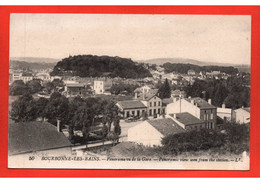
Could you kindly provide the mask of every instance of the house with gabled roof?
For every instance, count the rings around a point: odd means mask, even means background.
[[[128,130],[128,141],[133,142],[139,143],[148,146],[154,146],[152,145],[160,146],[162,138],[163,138],[169,135],[172,135],[185,132],[192,130],[196,130],[198,131],[204,128],[206,128],[206,122],[203,121],[198,118],[187,112],[182,112],[184,113],[179,113],[167,115],[166,114],[165,118],[160,118],[152,120],[148,120],[133,127]]]
[[[126,101],[120,101],[116,103],[118,104],[116,104],[119,108],[122,113],[122,117],[125,118],[127,118],[131,116],[142,116],[143,113],[147,111],[147,107],[140,101],[136,100],[128,100]]]
[[[189,98],[191,97],[187,98],[181,98],[178,100],[174,102],[167,105],[166,110],[166,114],[171,114],[178,113],[187,112],[191,114],[197,118],[205,122],[206,124],[206,128],[210,129],[214,129],[216,128],[217,116],[217,108],[213,105],[211,103],[211,99],[208,100],[208,102],[203,99],[199,97]]]
[[[8,151],[8,155],[12,157],[19,157],[24,157],[28,156],[32,154],[45,155],[60,155],[58,156],[67,155],[72,155],[72,145],[62,132],[55,126],[47,122],[21,122],[19,123],[13,123],[9,124]]]
[[[244,107],[234,110],[232,115],[233,119],[235,119],[236,122],[241,124],[246,123],[250,123],[250,107]]]
[[[147,146],[153,146],[155,145],[160,147],[162,138],[172,134],[175,134],[185,132],[186,130],[184,129],[175,122],[170,118],[163,118],[159,119],[153,120],[148,120],[141,123],[131,128],[129,128],[128,133],[128,141],[138,143]]]

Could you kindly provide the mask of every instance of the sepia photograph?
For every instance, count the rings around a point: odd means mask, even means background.
[[[213,15],[123,14],[51,14],[29,13],[11,13],[10,18],[8,128],[8,168],[85,169],[142,169],[165,170],[250,170],[250,102],[251,80],[251,15]]]

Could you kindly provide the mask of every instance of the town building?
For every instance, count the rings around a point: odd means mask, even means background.
[[[26,82],[33,80],[34,77],[33,76],[31,73],[23,73],[21,77],[20,78],[24,83],[28,83]]]
[[[148,120],[141,123],[131,128],[129,128],[128,133],[128,141],[138,143],[147,146],[153,146],[155,145],[160,147],[162,138],[172,134],[176,134],[178,133],[185,132],[185,129],[184,129],[177,124],[173,119],[169,118],[163,118],[159,119],[153,120]]]
[[[52,81],[52,78],[49,73],[41,72],[39,73],[37,73],[35,77],[37,79],[41,79],[41,80],[46,82],[51,81]]]
[[[178,100],[174,102],[167,105],[166,110],[166,114],[171,114],[178,113],[187,112],[191,114],[197,118],[201,120],[206,122],[206,128],[211,129],[215,129],[217,124],[216,125],[217,119],[217,108],[211,104],[211,100],[210,98],[208,102],[198,97],[192,98],[188,97],[190,98],[181,98]]]
[[[142,144],[146,146],[160,146],[162,138],[163,138],[169,135],[172,135],[185,132],[192,130],[196,130],[198,131],[204,128],[206,128],[206,123],[187,112],[183,112],[183,113],[172,114],[168,115],[164,118],[161,118],[153,120],[148,120],[133,127],[128,130],[128,141],[137,143]]]
[[[147,93],[143,93],[138,96],[135,96],[136,100],[140,100],[147,108],[147,112],[148,116],[154,116],[162,114],[162,110],[163,108],[162,103],[162,99],[158,97],[158,89],[152,89]]]
[[[147,107],[140,101],[136,100],[129,100],[127,101],[120,101],[116,103],[118,104],[116,104],[119,108],[122,113],[122,117],[125,118],[127,118],[131,116],[142,116],[143,113],[147,111]]]
[[[197,73],[193,70],[191,69],[187,71],[187,74],[191,76],[197,75],[195,74]]]
[[[110,94],[110,89],[112,85],[112,81],[100,80],[94,80],[94,85],[93,89],[96,95],[97,94],[105,94],[110,95],[111,93]]]
[[[22,122],[18,123],[13,123],[9,124],[8,152],[8,157],[9,155],[8,162],[9,166],[18,166],[17,162],[27,159],[31,156],[37,156],[37,155],[41,157],[45,155],[52,156],[61,156],[65,155],[70,156],[72,153],[72,145],[70,142],[58,128],[51,124],[47,122]]]
[[[63,94],[66,96],[82,96],[86,94],[86,86],[84,84],[76,83],[66,83],[65,85]]]
[[[241,124],[246,123],[250,123],[250,107],[243,107],[238,109],[237,109],[233,111],[233,115],[232,116],[233,118],[236,122]]]
[[[187,92],[183,91],[176,89],[177,90],[172,90],[171,93],[171,97],[174,98],[181,98],[179,97],[183,98],[186,98],[186,93]]]
[[[232,117],[232,110],[231,108],[227,108],[226,109],[225,104],[224,105],[223,103],[221,108],[217,108],[217,116],[224,120],[225,121],[231,121]]]

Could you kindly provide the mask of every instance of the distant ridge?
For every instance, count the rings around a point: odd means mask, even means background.
[[[174,63],[191,64],[201,66],[232,66],[236,68],[238,68],[239,71],[244,72],[251,72],[251,66],[246,64],[240,64],[222,63],[213,62],[199,61],[194,59],[182,58],[154,58],[156,59],[141,60],[137,60],[137,62],[149,63],[152,64],[161,65],[168,62],[169,63]]]
[[[161,65],[168,62],[171,63],[175,63],[192,64],[202,66],[214,65],[229,66],[242,66],[241,64],[222,63],[214,62],[199,61],[194,59],[184,58],[154,58],[156,59],[139,60],[137,60],[137,62],[141,62],[154,64]],[[251,65],[243,64],[243,66],[250,66]]]
[[[33,63],[56,63],[61,60],[59,59],[50,58],[42,57],[10,57],[10,60],[15,61],[21,61]]]

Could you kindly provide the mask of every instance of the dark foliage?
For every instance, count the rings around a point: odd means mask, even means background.
[[[135,64],[131,59],[116,57],[103,56],[83,55],[79,55],[77,56],[71,56],[67,58],[62,59],[62,61],[58,62],[51,73],[51,75],[70,75],[84,77],[98,77],[107,76],[111,77],[132,78],[137,78],[152,77],[151,73],[140,64]]]
[[[11,119],[12,119],[16,122],[29,122],[34,121],[37,117],[37,110],[34,99],[33,98],[29,93],[25,93],[24,95],[20,96],[17,100],[12,103],[12,107],[11,114],[10,113]]]
[[[158,96],[163,99],[163,98],[167,98],[171,97],[171,88],[168,82],[167,77],[164,83],[164,84],[161,85],[158,91]]]
[[[172,154],[177,155],[182,153],[183,152],[193,151],[206,150],[217,147],[223,146],[225,142],[225,135],[215,131],[206,129],[203,129],[199,131],[191,131],[183,133],[176,134],[174,135],[170,135],[162,139],[163,148],[162,150],[167,154]]]
[[[207,100],[210,98],[212,99],[212,104],[219,107],[224,103],[226,104],[226,107],[235,109],[243,106],[246,107],[250,106],[250,88],[245,86],[245,84],[246,86],[248,81],[246,81],[241,77],[230,77],[226,80],[217,80],[213,79],[201,80],[195,80],[195,81],[193,85],[188,85],[185,89],[187,96],[195,97],[199,97],[203,98]]]
[[[9,90],[9,94],[13,96],[19,95],[23,95],[25,93],[30,93],[30,88],[21,80],[16,80],[10,85]]]
[[[201,71],[208,72],[215,71],[219,71],[224,72],[228,74],[233,75],[237,73],[238,73],[238,69],[230,66],[229,67],[219,66],[201,66],[190,64],[172,63],[165,63],[164,65],[163,63],[163,68],[164,68],[166,73],[177,72],[184,74],[187,74],[188,70],[192,69],[193,70],[198,73]]]
[[[137,85],[129,84],[119,83],[117,84],[113,84],[110,89],[110,91],[111,93],[116,95],[121,94],[133,94],[134,90],[139,86]]]

